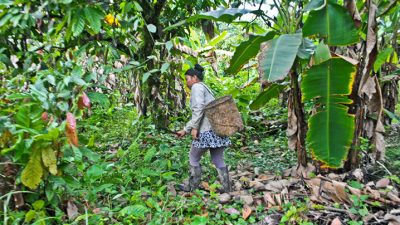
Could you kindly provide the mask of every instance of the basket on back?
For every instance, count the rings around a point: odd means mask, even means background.
[[[234,101],[230,95],[229,96],[225,96],[217,99],[211,102],[205,107],[204,112],[209,120],[214,131],[217,135],[223,137],[230,136],[239,131],[243,129],[243,122],[239,112]]]

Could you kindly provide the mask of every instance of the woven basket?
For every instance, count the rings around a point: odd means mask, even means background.
[[[229,96],[224,96],[215,100],[211,102],[205,107],[204,112],[209,120],[214,131],[217,135],[223,137],[230,136],[243,129],[243,121],[234,101],[233,102],[232,96],[228,95]]]

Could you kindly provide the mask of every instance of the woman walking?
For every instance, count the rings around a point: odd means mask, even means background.
[[[189,89],[191,89],[190,106],[192,113],[191,119],[181,131],[176,133],[180,137],[190,133],[193,139],[189,155],[190,171],[190,176],[188,184],[183,184],[179,185],[179,188],[184,191],[189,192],[198,188],[201,181],[201,168],[200,161],[203,154],[208,150],[210,151],[212,163],[216,166],[221,184],[223,188],[221,192],[231,192],[231,187],[229,177],[228,169],[224,161],[224,149],[231,144],[231,143],[228,137],[220,137],[215,134],[208,119],[204,114],[204,107],[209,103],[214,100],[211,90],[202,82],[204,78],[204,68],[197,63],[194,68],[187,70],[185,74],[186,82]]]

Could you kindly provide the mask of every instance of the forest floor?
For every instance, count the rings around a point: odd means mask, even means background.
[[[188,154],[190,143],[190,136],[179,140],[172,134],[157,131],[153,125],[137,122],[131,112],[123,110],[106,117],[98,115],[92,119],[109,118],[92,126],[89,120],[84,128],[88,141],[96,138],[95,153],[99,155],[102,162],[88,166],[87,173],[95,178],[89,177],[83,180],[89,181],[90,185],[100,187],[93,196],[82,196],[69,201],[71,205],[77,205],[85,201],[91,214],[91,218],[110,224],[253,224],[384,224],[400,222],[400,200],[399,196],[400,156],[400,128],[398,124],[387,128],[387,163],[373,163],[365,159],[360,168],[347,173],[319,170],[310,163],[306,168],[296,166],[296,154],[287,148],[284,126],[278,121],[269,123],[268,130],[259,131],[249,130],[243,135],[232,138],[233,145],[226,150],[225,157],[228,165],[234,190],[230,193],[220,194],[216,191],[219,186],[216,171],[211,163],[208,153],[202,160],[203,172],[201,189],[191,193],[179,192],[174,186],[188,177]],[[75,214],[68,215],[70,220],[77,221],[78,215],[83,219],[82,210],[78,205]],[[363,146],[367,149],[371,146]]]
[[[266,225],[271,224],[351,224],[400,224],[400,201],[399,197],[400,179],[400,123],[387,127],[386,137],[387,145],[387,161],[373,164],[368,157],[364,157],[360,168],[350,172],[320,170],[310,163],[307,167],[297,167],[296,153],[288,149],[285,124],[287,112],[279,109],[260,116],[251,115],[246,131],[231,138],[233,144],[225,152],[225,160],[229,166],[233,189],[231,193],[220,194],[216,191],[219,186],[216,171],[207,153],[202,160],[202,189],[189,193],[179,192],[174,185],[188,178],[188,153],[191,140],[189,136],[181,139],[168,132],[157,130],[149,119],[138,118],[133,109],[127,108],[114,109],[109,110],[97,109],[78,126],[80,143],[86,143],[77,148],[65,148],[63,160],[59,164],[63,176],[49,176],[43,186],[34,193],[25,193],[24,197],[30,208],[10,211],[5,214],[10,224],[121,224],[250,224]],[[176,118],[177,128],[181,126],[185,118]],[[360,155],[373,146],[362,145]]]

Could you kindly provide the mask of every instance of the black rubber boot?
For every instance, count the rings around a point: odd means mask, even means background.
[[[226,193],[231,192],[231,185],[229,176],[229,172],[227,167],[220,167],[222,168],[217,168],[218,174],[219,179],[221,184],[222,184],[222,189],[220,189],[220,192]]]
[[[201,166],[191,166],[190,169],[190,177],[188,181],[186,183],[178,185],[178,188],[183,191],[188,192],[195,191],[193,190],[198,189],[201,181],[201,175],[202,171],[201,170]]]

